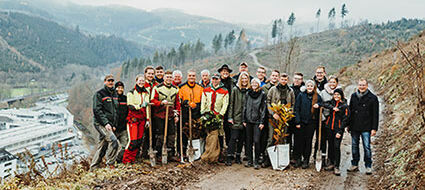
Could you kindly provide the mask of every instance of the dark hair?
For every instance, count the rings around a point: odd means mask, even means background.
[[[330,76],[328,81],[329,81],[333,79],[338,83],[339,83],[339,82],[338,78],[334,75],[332,75]]]
[[[258,69],[262,69],[262,70],[266,71],[265,67],[261,66],[259,67],[258,68]]]
[[[284,73],[280,74],[280,77],[284,77],[287,78],[288,76],[288,74],[287,73]]]
[[[271,72],[275,72],[279,74],[280,76],[280,71],[276,69]]]
[[[165,69],[161,66],[158,66],[154,69],[157,70],[162,70]]]
[[[115,88],[119,87],[117,86],[122,86],[124,89],[124,83],[121,81],[119,81],[115,83]]]
[[[344,101],[344,99],[345,99],[343,90],[339,88],[338,88],[334,90],[334,93],[337,93],[341,95],[341,100]]]
[[[144,69],[144,73],[147,73],[148,70],[154,70],[155,71],[154,67],[152,66],[148,66]]]
[[[295,72],[294,75],[297,75],[303,77],[304,75],[303,74],[299,72]]]
[[[363,81],[367,82],[365,83],[368,84],[368,83],[367,79],[363,78],[360,78],[358,81],[358,82]]]
[[[173,75],[172,74],[174,73],[172,71],[168,70],[164,72],[166,73],[165,74]]]

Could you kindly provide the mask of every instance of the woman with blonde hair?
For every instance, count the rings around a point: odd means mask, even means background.
[[[228,112],[229,116],[228,121],[231,125],[231,131],[230,140],[227,151],[227,156],[225,164],[228,166],[232,166],[232,161],[235,157],[235,163],[240,164],[242,163],[241,158],[241,154],[244,142],[245,142],[245,128],[242,123],[242,112],[244,107],[247,90],[251,88],[249,78],[249,74],[246,72],[242,72],[239,77],[236,86],[233,87],[231,96],[230,97],[230,103]]]

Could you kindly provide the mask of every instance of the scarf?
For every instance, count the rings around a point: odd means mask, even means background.
[[[368,88],[366,91],[362,93],[358,90],[356,92],[356,96],[360,99],[369,92]]]

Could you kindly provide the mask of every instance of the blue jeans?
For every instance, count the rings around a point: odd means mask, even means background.
[[[360,137],[362,138],[362,142],[364,151],[364,157],[365,167],[368,168],[372,167],[372,156],[370,140],[371,138],[371,133],[369,132],[363,132],[351,131],[352,141],[352,156],[353,158],[351,162],[353,166],[358,166],[358,164],[360,160],[360,154],[359,147]]]

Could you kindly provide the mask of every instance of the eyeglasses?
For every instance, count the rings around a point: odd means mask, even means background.
[[[114,82],[114,79],[109,79],[106,81],[110,82]]]

